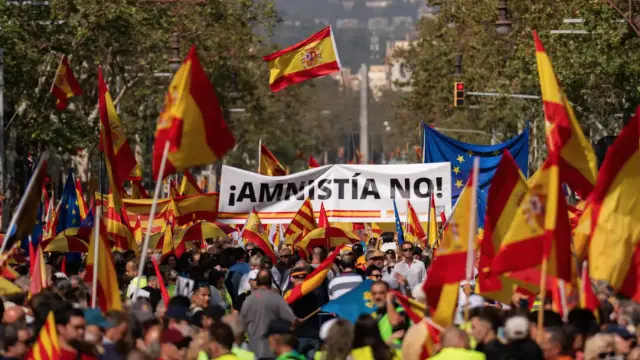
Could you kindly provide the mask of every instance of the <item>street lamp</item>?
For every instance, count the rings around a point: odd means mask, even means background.
[[[172,56],[168,59],[170,70],[175,73],[181,66],[182,60],[180,57],[180,50],[179,37],[178,33],[174,31],[171,35],[170,43],[171,55]]]
[[[498,6],[497,6],[499,13],[499,20],[495,24],[496,32],[502,36],[506,36],[510,34],[512,30],[512,22],[508,18],[508,11],[507,0],[498,0]]]

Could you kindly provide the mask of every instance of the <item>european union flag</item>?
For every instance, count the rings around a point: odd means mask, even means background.
[[[329,302],[322,306],[321,311],[335,314],[339,317],[351,321],[349,322],[355,323],[361,314],[370,314],[376,311],[377,307],[374,304],[370,290],[373,283],[373,281],[368,279],[363,281],[360,285],[336,299]]]
[[[79,204],[72,169],[69,169],[68,176],[67,176],[60,202],[60,211],[59,209],[56,231],[56,235],[66,229],[70,228],[79,227],[81,222]]]
[[[401,221],[398,212],[395,200],[394,198],[393,202],[394,206],[395,220],[398,243],[401,246],[404,242],[404,234]]]
[[[456,203],[458,197],[470,175],[473,165],[473,157],[480,157],[478,194],[477,198],[478,210],[478,226],[482,232],[484,222],[486,203],[486,199],[493,176],[505,149],[511,153],[524,175],[528,178],[529,126],[520,134],[503,143],[494,145],[479,145],[460,142],[441,133],[423,123],[423,139],[424,163],[451,162],[452,194],[452,205]]]

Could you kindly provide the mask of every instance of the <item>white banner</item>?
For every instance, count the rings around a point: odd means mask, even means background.
[[[395,222],[393,200],[395,200],[401,220],[406,221],[406,203],[410,201],[421,221],[428,221],[428,213],[430,189],[434,190],[437,215],[444,210],[447,217],[451,211],[451,175],[450,162],[430,164],[363,165],[329,165],[281,177],[271,177],[223,165],[221,187],[219,201],[219,221],[234,224],[243,224],[249,212],[255,208],[263,223],[289,223],[307,197],[311,199],[316,218],[318,217],[321,203],[323,203],[330,222]]]

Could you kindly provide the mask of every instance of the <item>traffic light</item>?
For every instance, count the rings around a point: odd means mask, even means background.
[[[454,82],[454,107],[460,107],[464,106],[465,86],[463,82]]]

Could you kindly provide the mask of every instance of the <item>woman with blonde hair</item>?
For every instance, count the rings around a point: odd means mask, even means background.
[[[611,359],[615,359],[615,346],[614,337],[611,335],[602,333],[598,333],[592,337],[587,340],[585,344],[584,356],[584,360],[594,360]]]
[[[324,324],[325,329],[321,329],[321,338],[325,338],[323,339],[322,351],[315,352],[314,360],[345,360],[349,356],[354,338],[354,329],[352,324],[348,320],[340,319],[334,319],[336,320],[331,320]],[[323,332],[327,331],[325,337]],[[326,329],[328,326],[328,332]]]

